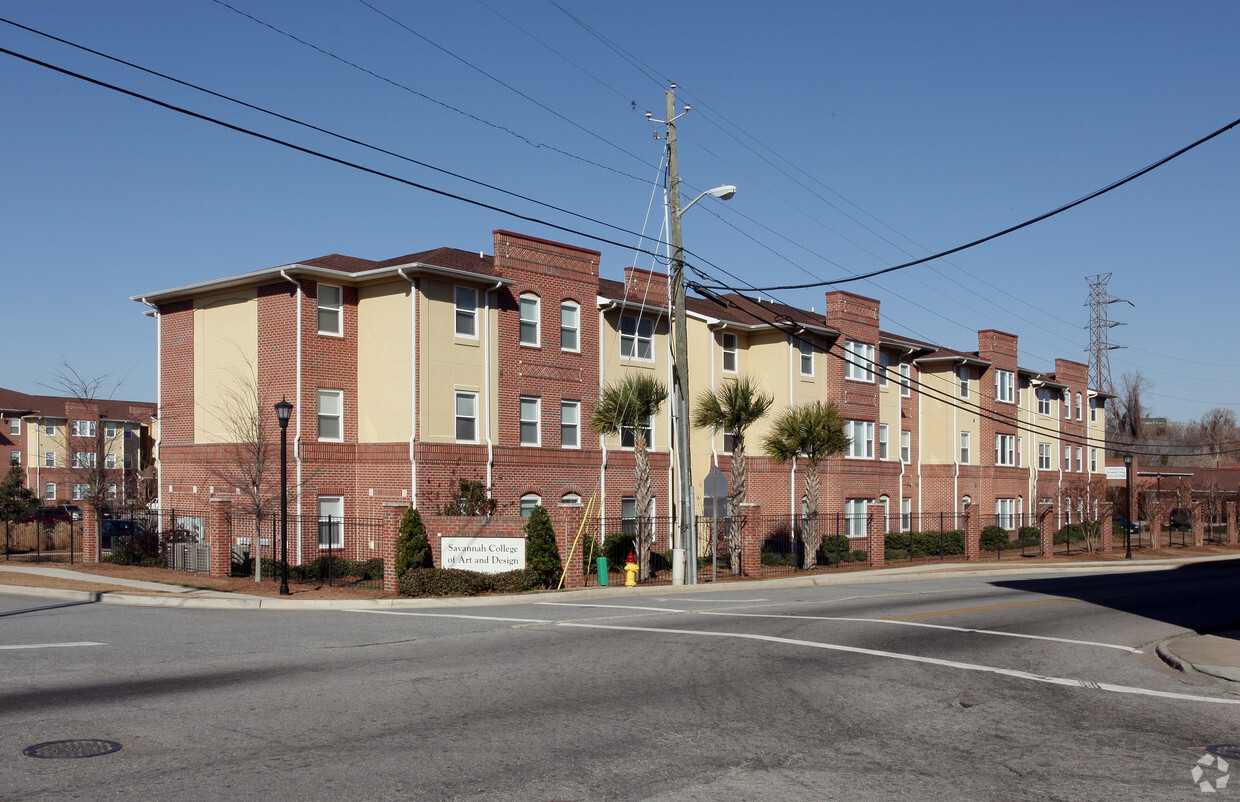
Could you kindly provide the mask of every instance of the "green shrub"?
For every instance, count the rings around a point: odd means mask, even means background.
[[[886,553],[890,559],[898,559],[909,556],[910,551],[915,558],[934,555],[958,555],[964,553],[964,532],[960,530],[943,531],[891,532],[885,535]],[[898,552],[899,557],[891,557]]]
[[[795,552],[787,553],[761,552],[761,564],[765,566],[797,566],[797,556]],[[707,566],[709,566],[709,560],[707,560]]]
[[[547,588],[556,587],[563,569],[561,557],[559,553],[554,530],[546,509],[539,505],[534,508],[524,528],[526,543],[526,567],[537,576],[542,586]]]
[[[981,533],[980,540],[980,549],[983,551],[1000,551],[1008,547],[1011,542],[1009,535],[1006,529],[997,525],[992,525],[984,528]]]
[[[484,580],[487,590],[505,594],[524,593],[542,588],[543,585],[538,574],[527,568],[489,575],[484,575]]]
[[[1054,535],[1054,544],[1061,545],[1068,543],[1075,543],[1084,540],[1084,533],[1082,525],[1078,524],[1069,524],[1058,530]]]
[[[906,549],[894,548],[896,549],[888,548],[886,551],[886,558],[890,560],[899,560],[908,557],[908,552]]]
[[[475,596],[487,590],[487,575],[461,569],[415,568],[403,575],[398,582],[398,592],[404,596],[414,597],[437,596]]]
[[[840,535],[824,535],[818,553],[818,563],[823,564],[831,564],[843,560],[844,556],[851,551],[851,545],[848,537]]]
[[[398,576],[402,576],[413,568],[430,567],[434,564],[428,536],[419,511],[411,506],[406,511],[400,523],[395,548],[395,571]]]
[[[864,562],[868,560],[868,555],[867,550],[855,549],[850,552],[853,561],[858,562]]]
[[[896,532],[888,532],[885,536],[885,550],[889,558],[895,552],[905,552],[902,556],[906,556],[909,549],[912,538],[912,533]]]
[[[1019,545],[1027,547],[1032,546],[1039,546],[1041,542],[1041,533],[1039,528],[1031,526],[1023,526],[1018,531],[1018,541]]]
[[[635,533],[621,532],[606,533],[602,546],[602,556],[606,556],[610,562],[622,566],[625,559],[630,552],[636,555],[635,538]]]

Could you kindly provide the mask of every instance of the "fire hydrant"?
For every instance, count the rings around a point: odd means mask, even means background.
[[[639,568],[634,555],[631,551],[627,557],[624,569],[626,574],[625,587],[635,587],[637,583],[636,578]]]

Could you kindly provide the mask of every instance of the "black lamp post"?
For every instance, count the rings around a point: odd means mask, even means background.
[[[281,585],[278,593],[283,596],[290,595],[288,584],[287,529],[287,426],[294,406],[283,399],[274,405],[278,418],[281,434],[280,466],[281,500],[281,538],[282,572]]]
[[[1125,526],[1125,532],[1126,552],[1125,559],[1132,559],[1131,534],[1131,530],[1134,519],[1132,505],[1131,482],[1131,472],[1133,457],[1131,453],[1126,453],[1123,457],[1125,468],[1126,494],[1127,514],[1127,526]]]

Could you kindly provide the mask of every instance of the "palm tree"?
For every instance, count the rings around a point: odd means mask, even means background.
[[[732,457],[730,486],[728,496],[729,504],[728,541],[731,554],[731,566],[734,574],[740,574],[740,561],[742,520],[738,515],[746,499],[745,435],[747,429],[763,417],[773,403],[773,396],[764,393],[750,377],[746,376],[738,379],[725,381],[718,391],[706,390],[699,397],[692,421],[695,427],[722,431],[732,436]]]
[[[649,375],[633,373],[604,387],[590,422],[593,432],[603,435],[614,435],[632,431],[635,463],[636,548],[639,568],[639,579],[644,582],[650,578],[650,554],[654,538],[653,523],[650,519],[652,492],[648,453],[645,432],[667,398],[667,387]]]
[[[807,462],[806,495],[809,511],[804,526],[805,568],[815,568],[821,537],[817,525],[820,484],[819,466],[827,458],[843,452],[851,442],[844,432],[844,421],[837,407],[831,402],[815,401],[789,408],[778,417],[764,442],[764,450],[768,457],[777,462],[788,462],[801,457]]]

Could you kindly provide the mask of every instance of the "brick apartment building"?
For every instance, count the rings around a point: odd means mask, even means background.
[[[627,374],[646,373],[671,386],[667,275],[629,268],[622,282],[601,278],[599,252],[496,230],[493,255],[441,248],[381,261],[332,255],[134,297],[156,310],[159,357],[159,492],[163,508],[196,506],[237,493],[208,468],[229,442],[228,400],[244,387],[264,411],[284,397],[295,406],[289,427],[291,507],[296,514],[379,517],[387,509],[412,504],[434,513],[453,498],[458,479],[483,482],[504,512],[583,507],[593,499],[592,515],[619,519],[633,516],[634,466],[631,438],[597,436],[588,426],[601,387]],[[773,413],[748,432],[749,502],[763,514],[800,515],[804,510],[804,465],[772,463],[760,456],[760,442],[775,411],[809,400],[831,400],[843,411],[852,443],[847,453],[824,464],[821,514],[841,513],[851,535],[864,535],[866,516],[881,516],[887,530],[918,528],[921,516],[972,509],[1011,529],[1041,508],[1069,521],[1079,487],[1105,476],[1103,396],[1086,386],[1087,366],[1060,358],[1049,372],[1020,367],[1017,337],[995,330],[979,330],[976,350],[959,351],[882,331],[879,300],[839,291],[827,293],[824,314],[734,295],[687,301],[692,396],[742,375],[753,376],[774,399]],[[657,517],[675,514],[669,403],[648,428]],[[694,430],[690,442],[699,509],[702,479],[712,464],[730,470],[730,433]]]

